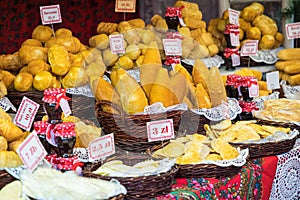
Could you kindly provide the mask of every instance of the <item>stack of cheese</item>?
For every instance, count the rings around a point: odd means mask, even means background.
[[[239,21],[239,26],[241,47],[243,43],[242,41],[253,40],[259,40],[259,49],[264,50],[268,50],[276,48],[280,46],[283,42],[284,38],[282,33],[278,32],[278,28],[276,22],[268,16],[264,14],[264,6],[257,2],[252,2],[251,4],[243,8],[240,14]],[[221,51],[226,47],[226,42],[224,38],[224,31],[227,24],[229,24],[229,15],[227,9],[223,14],[223,16],[215,19],[211,19],[209,23],[208,30],[214,37]]]
[[[289,49],[284,49],[278,52],[277,56],[280,60],[275,63],[275,67],[280,71],[280,78],[283,80],[287,81],[290,85],[294,86],[296,85],[300,85],[300,48],[287,48]]]

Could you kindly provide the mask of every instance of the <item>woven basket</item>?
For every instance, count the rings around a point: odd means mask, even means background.
[[[155,144],[159,144],[161,142],[148,142],[147,129],[146,124],[148,122],[167,119],[173,119],[174,131],[175,133],[179,128],[180,118],[183,111],[175,110],[177,111],[170,111],[165,113],[151,114],[145,114],[129,115],[125,113],[117,106],[108,101],[97,101],[95,107],[95,111],[99,122],[105,134],[114,133],[115,144],[125,150],[137,152],[144,151]],[[103,105],[109,105],[118,110],[122,114],[114,114],[103,111],[102,108]]]
[[[68,94],[66,95],[72,99],[68,101],[73,115],[80,118],[81,119],[86,119],[94,122],[95,123],[97,122],[96,117],[94,111],[95,98],[82,95],[76,95]],[[15,91],[9,91],[7,97],[16,108],[18,109],[21,102],[24,96],[34,101],[39,104],[40,104],[40,106],[37,113],[35,117],[35,121],[40,121],[46,114],[43,109],[43,104],[44,102],[42,100],[43,96],[43,92],[34,90],[34,91],[21,92]],[[8,111],[11,112],[11,110]]]
[[[3,169],[4,170],[0,170],[0,189],[4,187],[6,185],[15,180],[17,180],[12,176],[7,172],[7,171]]]
[[[164,195],[170,192],[174,179],[175,181],[175,176],[178,170],[179,169],[175,166],[167,172],[156,175],[143,176],[137,177],[116,177],[104,176],[92,173],[101,166],[101,162],[98,162],[86,167],[83,171],[83,176],[88,177],[96,178],[106,180],[117,179],[127,190],[127,194],[125,195],[125,199],[132,200],[136,200],[153,198],[157,196]],[[143,161],[147,158],[149,159],[149,155],[141,154],[132,156],[126,155],[116,156],[106,160],[108,161],[112,159],[122,160],[124,164],[132,166],[137,163]]]
[[[249,152],[250,158],[264,157],[267,156],[278,155],[290,151],[293,147],[298,137],[294,137],[294,138],[276,142],[267,142],[262,144],[248,143],[230,143],[232,146],[239,147],[243,149],[248,148]],[[284,123],[274,122],[263,120],[256,119],[257,123],[260,124],[265,125],[278,126],[292,129],[295,127],[300,128],[296,126],[296,125],[288,123]]]
[[[242,166],[230,166],[224,167],[212,164],[177,164],[178,170],[177,175],[176,173],[176,178],[202,178],[200,177],[209,178],[217,178],[230,177],[235,175],[238,174]],[[168,142],[158,145],[154,146],[151,148],[147,150],[147,154],[152,155],[153,152],[161,148],[162,148],[168,144]]]

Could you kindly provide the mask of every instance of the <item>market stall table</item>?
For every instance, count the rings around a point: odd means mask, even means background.
[[[156,200],[168,200],[172,199],[176,200],[187,199],[191,200],[194,199],[218,199],[222,200],[229,199],[257,199],[268,200],[289,199],[293,200],[299,199],[300,195],[300,139],[298,139],[293,149],[287,153],[275,156],[271,156],[260,158],[250,160],[241,170],[236,176],[218,179],[212,178],[191,178],[187,179],[183,178],[177,178],[174,183],[171,192],[165,196],[156,197]]]

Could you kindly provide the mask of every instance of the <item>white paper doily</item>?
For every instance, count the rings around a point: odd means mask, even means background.
[[[258,97],[253,99],[253,101],[257,102],[256,103],[256,106],[260,109],[264,107],[264,102],[267,100],[274,99],[278,99],[279,97],[279,92],[275,92],[277,91],[274,92],[271,94],[267,96]]]
[[[268,64],[273,64],[278,60],[277,53],[284,48],[280,47],[275,49],[269,50],[259,50],[256,55],[253,55],[249,56],[250,58],[256,62],[260,63],[262,62]]]
[[[215,66],[219,68],[222,65],[220,64],[224,64],[224,61],[222,57],[218,55],[214,55],[216,56],[206,58],[202,58],[201,61],[209,68],[213,66]],[[181,61],[189,65],[194,66],[195,60],[189,59],[185,59]]]
[[[224,109],[222,105],[219,105],[219,106],[209,109],[191,109],[192,112],[199,115],[203,115],[208,119],[212,121],[219,121],[225,119]],[[240,114],[242,111],[242,110],[237,100],[232,98],[228,98],[229,110],[229,115],[231,120],[235,119],[239,113]]]
[[[89,85],[84,85],[86,86],[83,86],[75,88],[68,88],[66,91],[66,93],[76,95],[81,95],[89,97],[94,97],[94,96],[91,89]]]
[[[298,200],[300,196],[300,139],[298,139],[294,147],[290,152],[280,155],[276,156],[278,157],[278,161],[276,173],[274,178],[271,192],[269,200],[277,200],[281,199],[288,200]]]
[[[289,99],[293,99],[300,100],[300,86],[291,86],[286,84],[286,81],[282,80],[280,84],[281,84],[283,91],[285,97]]]
[[[15,113],[17,110],[15,107],[10,101],[7,97],[4,97],[0,99],[0,107],[5,111],[9,111],[7,110],[12,109]]]

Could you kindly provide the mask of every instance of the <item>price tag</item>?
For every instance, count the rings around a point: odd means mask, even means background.
[[[38,165],[45,157],[47,154],[46,150],[45,149],[40,141],[38,137],[35,133],[31,133],[19,146],[17,150],[17,152],[24,164],[30,172],[34,171],[34,170]]]
[[[231,33],[230,32],[230,37],[231,45],[234,46],[239,46],[240,44],[239,38],[239,34]]]
[[[245,56],[256,55],[258,50],[258,40],[248,40],[250,41],[246,41],[242,47],[241,50],[241,56]]]
[[[181,56],[182,54],[182,41],[179,39],[163,39],[163,43],[165,54],[168,56]]]
[[[62,98],[60,101],[60,106],[65,116],[67,116],[71,115],[72,112],[71,111],[69,104],[67,100]]]
[[[224,119],[230,119],[230,107],[228,102],[222,101],[222,108]]]
[[[115,153],[115,151],[114,136],[113,133],[106,135],[98,138],[93,141],[89,144],[88,149],[89,158],[92,160],[103,159]]]
[[[232,54],[231,56],[232,62],[232,66],[239,66],[240,64],[240,56],[236,54]]]
[[[298,23],[292,23],[286,24],[285,29],[286,27],[286,31],[287,39],[291,39],[300,38],[300,22],[296,22]]]
[[[21,102],[18,110],[14,119],[14,123],[21,128],[25,130],[29,131],[31,127],[34,120],[36,114],[40,105],[37,103],[24,96]]]
[[[136,0],[116,0],[115,7],[115,12],[127,12],[134,13],[136,9]]]
[[[249,88],[249,97],[258,97],[259,95],[259,89],[257,79],[251,79],[251,86]]]
[[[173,119],[168,119],[166,120],[161,120],[157,121],[147,122],[147,126],[148,142],[159,141],[165,140],[169,139],[174,138]]]
[[[43,25],[48,24],[61,23],[62,21],[60,10],[60,6],[58,5],[52,5],[48,6],[41,6],[40,9],[40,14],[42,22]]]
[[[239,21],[238,18],[239,20],[240,11],[238,11],[230,8],[228,9],[229,15],[229,23],[232,24],[239,25]]]
[[[268,90],[272,90],[281,88],[280,87],[279,78],[279,71],[276,71],[268,73],[266,75],[267,86]]]
[[[110,45],[111,51],[113,54],[121,54],[125,53],[124,43],[124,39],[122,34],[118,34],[114,35],[110,35],[109,37],[110,41]]]

